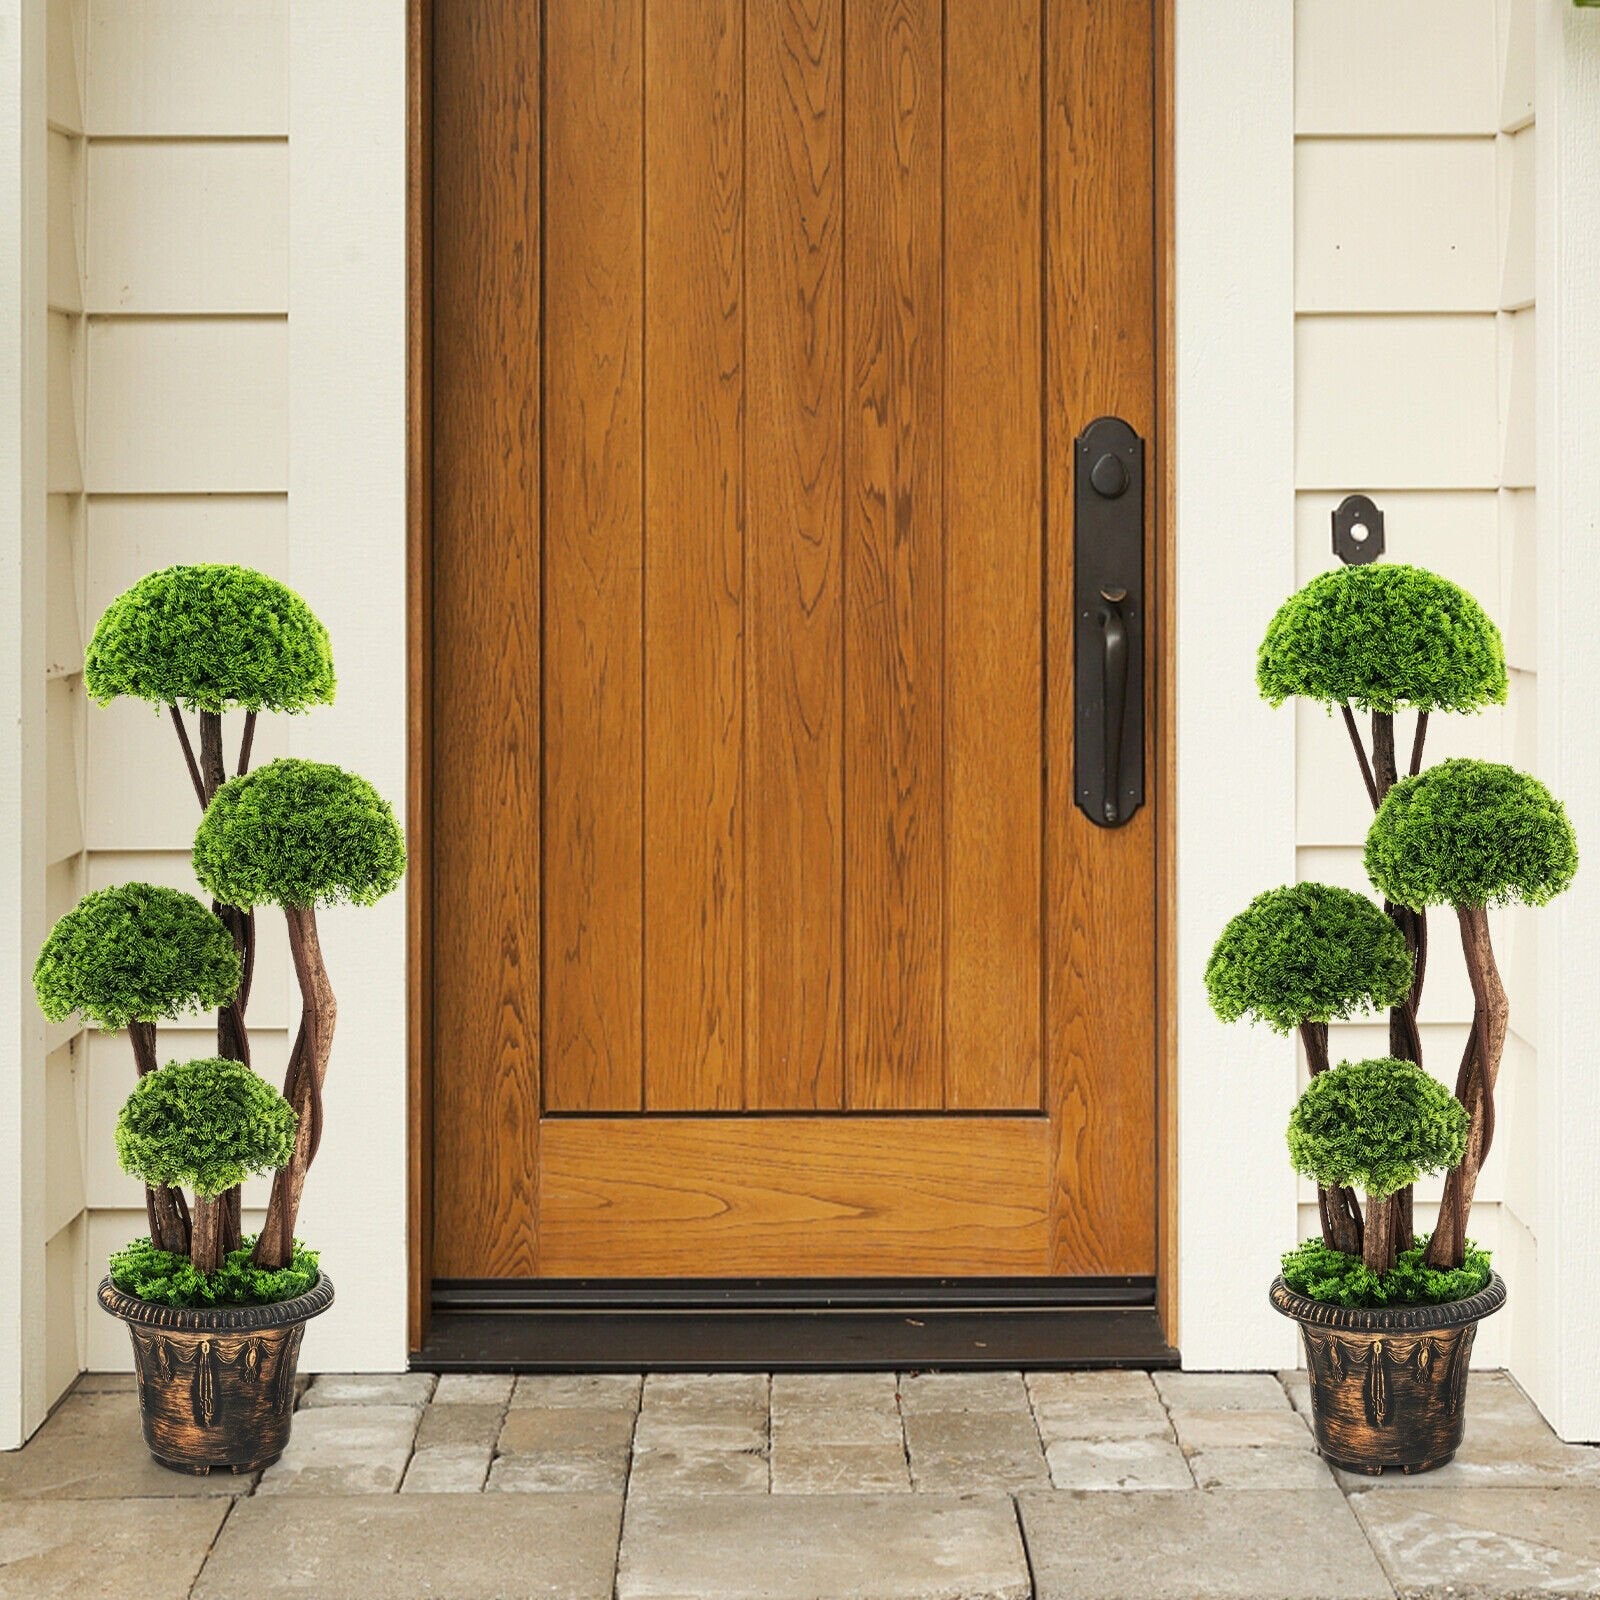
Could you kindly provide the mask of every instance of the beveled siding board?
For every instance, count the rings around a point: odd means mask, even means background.
[[[50,493],[75,494],[83,489],[84,385],[85,340],[83,319],[70,313],[51,312],[48,317],[47,414],[46,418],[47,472],[46,486]]]
[[[1535,272],[1536,130],[1531,124],[1515,134],[1503,135],[1496,141],[1500,278],[1497,303],[1500,309],[1515,310],[1531,306],[1535,298]]]
[[[1507,488],[1528,488],[1535,483],[1536,454],[1535,443],[1536,312],[1532,308],[1501,314],[1498,320],[1501,452],[1499,482]]]
[[[47,1331],[44,1356],[46,1393],[53,1398],[60,1396],[85,1367],[85,1335],[88,1318],[84,1284],[85,1249],[88,1230],[86,1214],[80,1213],[47,1239],[44,1246],[45,1324]]]
[[[85,1204],[84,1084],[81,1071],[82,1036],[52,1051],[44,1062],[45,1095],[44,1100],[45,1184],[42,1231],[47,1239],[78,1217]]]
[[[1500,529],[1500,603],[1494,614],[1504,636],[1508,665],[1530,675],[1537,669],[1538,641],[1537,571],[1537,496],[1534,488],[1502,488],[1498,498]]]
[[[45,858],[46,864],[62,861],[83,849],[84,837],[82,766],[84,701],[71,680],[58,678],[47,680],[45,699],[46,783],[47,804]]]
[[[288,408],[287,323],[282,318],[94,319],[88,323],[88,361],[94,375],[86,424],[86,488],[93,493],[265,492],[286,489]]]
[[[1299,134],[1420,135],[1493,134],[1500,122],[1500,80],[1497,56],[1495,0],[1297,0],[1294,11],[1294,76],[1295,128]]]
[[[1538,771],[1537,714],[1537,675],[1513,670],[1510,674],[1508,701],[1505,713],[1504,760],[1524,771]]]
[[[289,150],[286,140],[128,141],[91,142],[87,162],[88,240],[86,307],[92,313],[281,313],[287,311]]]
[[[84,236],[84,141],[53,130],[49,135],[47,210],[48,214],[48,301],[52,310],[73,313],[83,310],[82,275]]]
[[[121,697],[104,706],[91,706],[88,713],[85,809],[87,841],[95,851],[160,850],[190,846],[200,813],[186,770],[176,733],[163,709],[145,700]],[[253,767],[289,753],[289,717],[263,714],[258,720],[252,754]],[[236,713],[223,719],[229,771],[233,770],[242,717]],[[191,742],[197,739],[196,718],[188,718]]]
[[[1495,243],[1496,139],[1299,139],[1296,146],[1296,308],[1302,312],[1489,311],[1499,304]]]
[[[247,1017],[250,1027],[282,1028],[299,1017],[299,999],[293,985],[283,917],[268,907],[259,914],[255,972]],[[133,852],[90,850],[84,858],[83,893],[132,881],[143,881],[193,894],[210,903],[193,876],[187,847]],[[188,810],[176,814],[172,832],[175,840],[183,840],[191,831],[189,817],[199,818],[192,794],[186,791]],[[173,758],[180,759],[174,743]]]
[[[1536,0],[1497,0],[1498,22],[1497,37],[1500,78],[1500,127],[1503,132],[1512,132],[1532,122],[1535,114],[1536,62]]]
[[[73,135],[83,132],[83,83],[85,59],[84,38],[88,0],[46,0],[46,49],[47,115],[51,127]]]
[[[1508,1034],[1496,1087],[1496,1136],[1485,1167],[1484,1182],[1498,1171],[1497,1195],[1524,1219],[1538,1218],[1538,1056],[1535,1047],[1515,1030]],[[1512,1017],[1526,1026],[1536,1026],[1536,1018],[1530,1015],[1535,999],[1527,990],[1510,995]]]
[[[284,136],[288,129],[289,0],[82,0],[88,8],[85,123],[93,136]]]
[[[1503,621],[1500,597],[1501,513],[1497,492],[1493,488],[1456,491],[1388,491],[1377,497],[1385,516],[1386,560],[1424,566],[1466,587],[1497,621]],[[1303,583],[1338,564],[1332,551],[1331,514],[1347,491],[1307,490],[1296,495],[1296,582]]]
[[[78,569],[82,500],[79,496],[50,495],[46,523],[45,601],[46,605],[45,672],[51,678],[73,678],[82,671],[83,656]]]
[[[207,494],[134,496],[96,495],[86,496],[85,628],[90,632],[108,604],[143,575],[173,564],[211,562],[246,564],[292,582],[287,559],[287,496],[280,493],[252,495]],[[336,672],[340,661],[340,641],[333,641]]]
[[[1366,489],[1496,487],[1500,480],[1496,391],[1495,319],[1491,314],[1381,317],[1335,316],[1299,318],[1296,327],[1296,487],[1345,491],[1356,484]]]

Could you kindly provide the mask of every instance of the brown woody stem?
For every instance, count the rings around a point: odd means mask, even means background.
[[[1407,776],[1415,776],[1420,772],[1423,752],[1429,721],[1429,713],[1425,710],[1418,712],[1411,756]]]
[[[179,706],[174,702],[169,705],[169,714],[178,734],[190,779],[197,798],[203,808],[209,802],[189,734]]]
[[[1377,791],[1371,766],[1350,705],[1346,703],[1341,707],[1342,717],[1357,758],[1363,780],[1372,806],[1376,810],[1380,798]]]
[[[1362,1253],[1363,1219],[1358,1197],[1352,1189],[1340,1186],[1318,1188],[1319,1216],[1323,1241],[1329,1247],[1351,1255]],[[1328,1023],[1307,1020],[1300,1023],[1299,1031],[1306,1053],[1310,1073],[1313,1078],[1329,1068]]]
[[[241,776],[249,770],[249,766],[257,717],[257,711],[247,711],[241,737],[236,774]]]
[[[322,959],[314,907],[284,907],[291,953],[302,1000],[301,1022],[285,1081],[284,1094],[299,1115],[293,1154],[288,1164],[275,1175],[266,1217],[252,1257],[258,1266],[272,1269],[287,1266],[293,1255],[294,1231],[306,1174],[320,1141],[322,1090],[326,1075],[338,1007]]]
[[[1380,1274],[1394,1268],[1400,1243],[1396,1197],[1392,1195],[1380,1198],[1369,1195],[1367,1199],[1365,1233],[1362,1254],[1364,1264],[1373,1271]]]
[[[1444,1268],[1460,1266],[1464,1259],[1466,1230],[1477,1179],[1494,1134],[1493,1096],[1508,1026],[1509,1007],[1492,948],[1486,910],[1482,905],[1457,907],[1465,962],[1474,997],[1474,1021],[1457,1080],[1457,1096],[1467,1108],[1470,1120],[1466,1151],[1460,1164],[1447,1174],[1438,1220],[1428,1246],[1426,1261],[1429,1266]]]
[[[222,1196],[207,1196],[196,1193],[193,1213],[193,1231],[190,1255],[193,1265],[202,1272],[213,1273],[221,1267],[224,1253],[222,1228],[223,1218]]]
[[[145,1202],[151,1240],[159,1248],[178,1254],[187,1254],[190,1243],[186,1209],[181,1191],[166,1185],[145,1184]],[[158,1067],[155,1023],[135,1020],[129,1023],[128,1030],[138,1074],[141,1078]]]

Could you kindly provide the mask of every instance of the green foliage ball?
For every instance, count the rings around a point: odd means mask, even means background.
[[[1438,574],[1406,565],[1376,563],[1341,567],[1318,576],[1288,599],[1273,617],[1258,655],[1258,686],[1263,697],[1274,705],[1295,696],[1389,714],[1406,705],[1418,710],[1470,712],[1507,699],[1507,676],[1501,634],[1474,598]]]
[[[1390,901],[1417,909],[1428,905],[1479,906],[1518,901],[1535,906],[1546,902],[1569,886],[1579,864],[1575,836],[1562,805],[1540,781],[1511,767],[1478,759],[1450,759],[1396,784],[1386,796],[1369,829],[1365,850],[1365,867],[1374,884]]]
[[[131,883],[92,892],[55,924],[38,957],[33,975],[38,1004],[52,1022],[73,1014],[107,1029],[121,1029],[132,1021],[152,1022],[219,1007],[232,999],[241,982],[241,963],[227,928],[193,895],[145,883]]]
[[[1465,1152],[1469,1123],[1467,1110],[1445,1087],[1414,1064],[1390,1057],[1342,1064],[1313,1078],[1291,1113],[1287,1141],[1294,1170],[1324,1186],[1354,1186],[1380,1199],[1414,1182],[1419,1175],[1455,1166]]]
[[[222,785],[207,809],[195,838],[193,861],[198,880],[223,903],[247,908],[266,903],[297,907],[344,902],[370,904],[396,887],[406,866],[403,838],[391,807],[367,781],[334,765],[284,758]]]
[[[319,1278],[319,1255],[296,1242],[290,1265],[279,1269],[260,1268],[250,1261],[255,1237],[246,1237],[239,1248],[228,1253],[219,1269],[211,1275],[197,1269],[189,1257],[160,1249],[147,1238],[137,1239],[110,1257],[109,1276],[116,1289],[145,1301],[180,1307],[271,1304],[309,1292]]]
[[[122,1169],[150,1184],[191,1186],[197,1194],[213,1198],[253,1174],[283,1167],[291,1157],[298,1116],[281,1094],[243,1063],[218,1057],[173,1062],[142,1077],[120,1111],[114,1136]]]
[[[1251,1016],[1283,1034],[1305,1021],[1326,1022],[1401,1003],[1409,991],[1414,966],[1403,935],[1392,919],[1366,897],[1336,886],[1305,881],[1264,892],[1226,925],[1207,963],[1205,979],[1213,1011],[1225,1022]]]
[[[1292,1290],[1316,1300],[1348,1307],[1372,1308],[1390,1305],[1444,1304],[1467,1298],[1487,1287],[1492,1274],[1490,1255],[1470,1240],[1466,1242],[1463,1265],[1455,1268],[1432,1268],[1425,1263],[1426,1237],[1415,1237],[1412,1247],[1400,1252],[1394,1267],[1380,1274],[1367,1267],[1360,1256],[1346,1254],[1328,1246],[1319,1238],[1308,1239],[1281,1258],[1284,1280]]]
[[[172,567],[147,575],[110,605],[97,625],[85,655],[84,684],[89,695],[102,704],[122,695],[219,713],[232,706],[247,710],[300,711],[334,699],[335,680],[327,631],[298,594],[264,574],[234,565],[203,564]]]

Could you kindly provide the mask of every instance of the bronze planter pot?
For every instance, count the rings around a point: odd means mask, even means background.
[[[1444,1465],[1453,1457],[1463,1438],[1470,1357],[1478,1322],[1504,1305],[1507,1290],[1498,1274],[1475,1296],[1445,1304],[1366,1309],[1347,1308],[1313,1300],[1289,1288],[1280,1275],[1270,1287],[1273,1308],[1299,1323],[1309,1371],[1313,1421],[1319,1451],[1331,1464],[1352,1472],[1376,1475],[1389,1468],[1416,1474]]]
[[[243,1474],[265,1467],[278,1458],[287,1444],[295,1402],[297,1360],[306,1321],[328,1309],[335,1297],[330,1279],[323,1273],[310,1291],[291,1299],[267,1305],[186,1309],[150,1303],[120,1292],[106,1277],[99,1285],[98,1300],[105,1309],[127,1325],[132,1340],[144,1437],[155,1461],[173,1470],[203,1475],[217,1470]]]

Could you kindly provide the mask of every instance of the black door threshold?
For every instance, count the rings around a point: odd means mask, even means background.
[[[594,1372],[1061,1369],[1177,1367],[1179,1354],[1167,1343],[1154,1307],[1080,1305],[1039,1307],[843,1307],[767,1309],[435,1309],[425,1347],[411,1356],[412,1369],[432,1371]]]

